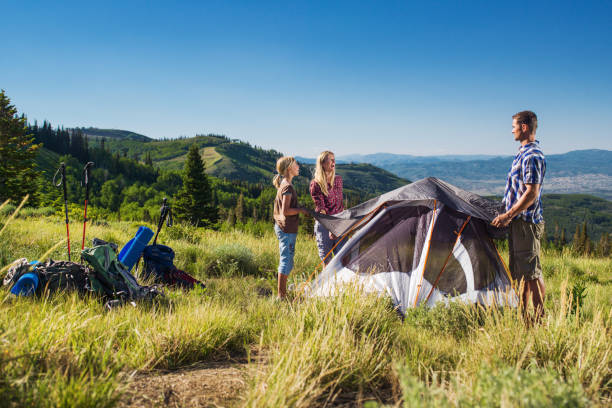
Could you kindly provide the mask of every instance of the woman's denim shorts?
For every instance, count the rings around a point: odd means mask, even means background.
[[[295,245],[296,243],[297,233],[287,233],[283,232],[277,224],[274,225],[275,232],[279,241],[279,247],[280,257],[278,269],[278,273],[285,275],[289,275],[294,265]]]

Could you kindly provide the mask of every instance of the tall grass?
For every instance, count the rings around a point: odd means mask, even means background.
[[[1,205],[0,203],[0,213],[2,213],[3,209],[9,204],[10,200],[11,199],[9,199],[5,200]]]
[[[251,406],[328,406],[346,397],[412,406],[579,406],[611,404],[612,393],[612,260],[544,254],[543,261],[547,289],[546,314],[540,325],[528,326],[515,309],[488,309],[461,304],[409,310],[402,320],[386,299],[352,290],[336,297],[277,303],[270,294],[274,291],[278,245],[272,231],[255,236],[239,231],[216,232],[181,226],[162,231],[158,241],[175,249],[177,266],[207,281],[207,290],[188,292],[167,290],[164,300],[105,311],[99,299],[66,294],[42,298],[16,298],[4,292],[0,294],[0,390],[2,406],[115,406],[134,371],[180,368],[202,360],[226,359],[228,355],[247,355],[255,348],[261,358],[253,359],[247,388],[236,404]],[[0,260],[5,266],[17,258],[39,259],[55,243],[64,238],[65,226],[60,217],[34,217],[25,219],[15,218],[0,238]],[[87,229],[87,243],[93,236],[123,244],[133,235],[139,224],[128,222],[95,223]],[[298,283],[319,263],[313,238],[299,235],[295,270],[290,279]],[[584,285],[582,305],[575,307],[572,287]],[[67,257],[64,243],[49,253],[54,260]],[[81,236],[76,234],[72,248],[79,247]]]
[[[362,389],[375,389],[388,382],[387,378],[391,367],[391,350],[394,334],[401,324],[389,303],[374,296],[361,296],[352,291],[330,299],[315,300],[300,305],[292,312],[292,319],[285,319],[270,329],[270,344],[271,358],[270,365],[255,378],[247,396],[247,405],[255,407],[266,406],[309,406],[331,400],[343,390]]]
[[[25,204],[29,198],[29,194],[23,198],[23,199],[19,205],[12,214],[7,220],[4,224],[2,228],[0,230],[0,235],[3,235],[2,234],[9,225],[11,222],[17,215],[21,209]],[[8,202],[4,201],[6,202],[1,206],[5,207],[3,206]]]

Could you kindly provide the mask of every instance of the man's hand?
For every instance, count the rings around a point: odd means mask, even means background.
[[[494,226],[498,228],[502,228],[508,226],[512,219],[508,213],[502,213],[494,219],[491,223]]]
[[[329,237],[331,240],[335,240],[337,237],[333,234],[330,232],[329,233]]]
[[[510,210],[496,217],[491,223],[494,227],[501,228],[508,226],[512,219],[517,215],[524,211],[534,203],[539,194],[541,186],[540,184],[525,184],[526,188],[525,192],[523,194]]]

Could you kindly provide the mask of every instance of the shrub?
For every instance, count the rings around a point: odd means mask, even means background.
[[[57,213],[53,207],[40,207],[36,208],[28,207],[21,210],[18,217],[25,218],[32,217],[47,216],[51,216]]]
[[[586,297],[586,287],[582,281],[578,281],[571,289],[571,292],[568,287],[568,294],[571,294],[571,313],[574,314],[580,309],[582,308],[584,301]]]
[[[198,228],[193,226],[180,223],[182,224],[175,224],[171,227],[167,227],[164,223],[163,229],[166,239],[177,240],[181,240],[194,244],[200,243],[201,237],[198,232]]]
[[[422,406],[437,407],[455,406],[476,407],[486,406],[491,407],[537,407],[560,406],[573,407],[588,406],[589,402],[580,383],[575,377],[571,377],[564,381],[554,370],[541,368],[518,370],[512,367],[481,367],[472,385],[464,382],[458,377],[454,377],[450,384],[444,384],[434,380],[428,386],[414,377],[408,369],[402,367],[398,370],[403,397],[404,407]],[[452,402],[448,396],[453,396],[458,399]]]
[[[248,233],[257,237],[263,237],[267,234],[271,234],[271,231],[273,231],[273,224],[269,222],[260,221],[254,222],[251,218],[245,223],[236,223],[235,229]]]
[[[483,311],[476,306],[457,302],[452,302],[448,305],[441,303],[432,308],[422,307],[406,310],[405,320],[415,326],[433,330],[439,333],[452,336],[458,339],[462,338],[468,335],[470,331],[482,325],[482,316]]]
[[[201,275],[199,269],[203,269],[201,262],[206,260],[206,256],[203,250],[199,247],[190,245],[186,246],[181,246],[179,247],[175,247],[175,256],[174,263],[178,268],[182,269],[191,274]]]
[[[226,277],[233,276],[256,275],[259,274],[259,269],[256,263],[253,253],[245,246],[238,244],[226,244],[216,248],[210,256],[206,266],[208,274],[212,276],[222,276]]]
[[[0,211],[0,216],[9,216],[14,212],[17,207],[17,206],[11,203],[10,203],[1,208]]]

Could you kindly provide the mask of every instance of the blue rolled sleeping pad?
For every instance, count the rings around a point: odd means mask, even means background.
[[[34,294],[37,288],[39,283],[39,279],[36,273],[30,272],[22,275],[13,286],[10,292],[17,296],[30,296]]]
[[[117,258],[124,265],[128,268],[128,271],[130,271],[141,255],[145,247],[153,236],[154,232],[146,226],[140,226],[134,238],[128,241],[121,250]]]

